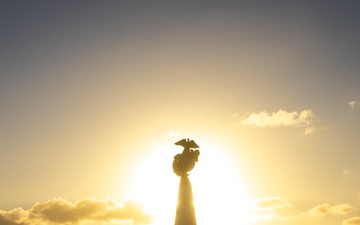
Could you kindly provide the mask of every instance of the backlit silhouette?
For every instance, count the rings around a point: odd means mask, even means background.
[[[183,153],[175,155],[174,160],[172,165],[175,174],[181,177],[180,179],[178,199],[177,207],[176,212],[175,225],[196,225],[196,221],[195,208],[193,203],[193,199],[192,186],[190,181],[188,177],[189,176],[188,172],[194,168],[195,164],[198,160],[199,155],[200,151],[195,149],[200,147],[192,140],[186,139],[182,139],[174,144],[182,146],[184,147]]]
[[[198,160],[198,159],[200,152],[199,150],[194,150],[191,148],[199,148],[199,146],[192,140],[187,139],[183,139],[179,141],[174,144],[179,145],[180,145],[184,147],[183,153],[175,155],[174,159],[173,164],[174,173],[179,176],[188,176],[187,172],[191,171],[194,168],[195,164]]]

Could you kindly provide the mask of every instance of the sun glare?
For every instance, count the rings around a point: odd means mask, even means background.
[[[236,165],[232,162],[231,157],[215,145],[199,142],[200,148],[200,154],[199,161],[191,172],[189,177],[192,183],[197,222],[198,225],[209,224],[249,224],[253,220],[253,216],[250,211],[250,199],[245,190],[241,182],[241,178],[237,172]],[[147,212],[152,214],[154,218],[152,225],[160,225],[174,223],[179,182],[180,178],[175,175],[172,171],[172,164],[173,156],[183,150],[181,146],[171,146],[167,145],[154,150],[150,155],[144,157],[143,161],[139,163],[138,169],[134,177],[133,184],[129,198],[135,199],[143,204]]]

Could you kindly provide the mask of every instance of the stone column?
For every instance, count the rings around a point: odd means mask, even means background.
[[[175,225],[196,225],[196,220],[195,209],[193,199],[193,195],[191,182],[187,176],[181,176],[180,180],[178,198],[175,221]]]

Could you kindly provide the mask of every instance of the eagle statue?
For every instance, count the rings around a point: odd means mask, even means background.
[[[179,145],[183,147],[185,147],[184,148],[183,152],[178,154],[174,156],[174,160],[172,165],[173,167],[174,172],[177,176],[184,177],[189,176],[188,172],[192,170],[194,168],[195,164],[198,160],[199,155],[200,151],[195,148],[199,148],[199,147],[193,140],[189,140],[189,138],[185,139],[183,139],[175,143],[175,145]]]

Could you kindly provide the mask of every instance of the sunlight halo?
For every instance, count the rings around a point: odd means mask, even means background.
[[[192,183],[194,196],[194,201],[198,225],[205,224],[222,223],[237,224],[248,224],[255,219],[251,212],[250,199],[242,183],[242,179],[239,174],[236,166],[229,152],[220,148],[216,144],[209,142],[207,143],[195,140],[200,146],[200,154],[199,161],[191,172],[189,177]],[[138,168],[133,177],[131,192],[129,198],[136,200],[143,204],[146,212],[151,213],[154,217],[153,225],[170,224],[174,222],[179,182],[180,178],[173,173],[171,164],[174,155],[181,152],[183,148],[167,143],[151,151],[140,160]]]

